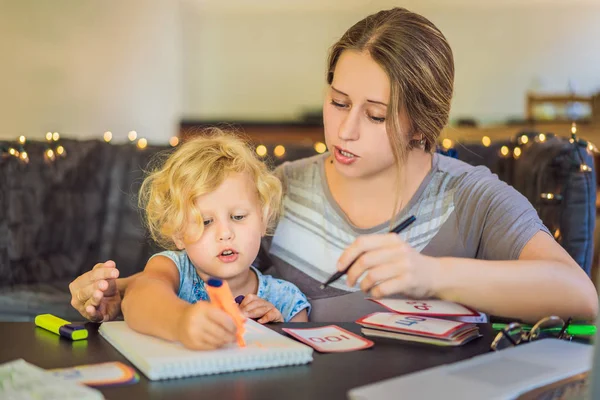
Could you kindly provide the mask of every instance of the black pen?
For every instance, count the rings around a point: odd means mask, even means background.
[[[321,289],[325,289],[326,287],[340,278],[351,268],[356,260],[356,258],[345,270],[337,272],[330,277],[325,283],[320,286]],[[417,219],[414,215],[409,217],[389,232],[399,234],[413,223]]]

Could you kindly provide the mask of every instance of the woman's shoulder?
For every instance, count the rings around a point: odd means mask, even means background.
[[[509,185],[500,180],[496,174],[492,173],[488,167],[481,165],[475,166],[454,158],[439,154],[436,154],[436,164],[435,171],[440,175],[441,179],[450,182],[449,187],[459,190],[471,190],[479,188],[488,188],[491,186],[501,190]]]
[[[313,181],[315,177],[319,177],[322,164],[327,155],[328,154],[319,154],[317,155],[292,161],[287,161],[280,165],[274,170],[274,174],[279,177],[282,182],[286,183],[290,181],[302,182],[303,181]]]

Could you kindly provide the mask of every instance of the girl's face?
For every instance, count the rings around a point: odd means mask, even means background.
[[[249,267],[256,258],[265,229],[262,218],[262,212],[256,186],[250,177],[244,173],[231,173],[221,184],[217,189],[198,198],[195,203],[203,218],[204,231],[198,240],[191,242],[176,239],[175,243],[180,250],[185,249],[189,257],[202,279],[212,276],[224,279],[230,279],[243,274],[248,273]],[[196,220],[190,221],[189,232],[194,232],[197,225]]]
[[[342,53],[335,68],[333,81],[328,89],[323,108],[324,127],[326,143],[331,153],[336,170],[341,174],[350,178],[368,178],[393,169],[395,161],[387,134],[386,125],[386,118],[390,95],[390,81],[386,73],[371,57],[368,53],[347,50]],[[401,118],[402,133],[406,134],[406,120]]]

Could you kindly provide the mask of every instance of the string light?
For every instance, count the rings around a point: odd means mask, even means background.
[[[571,133],[572,135],[576,135],[577,131],[576,123],[574,121],[571,126]]]
[[[314,144],[314,148],[317,153],[322,154],[327,150],[327,148],[325,144],[321,142],[317,142]]]
[[[18,156],[18,152],[13,148],[11,146],[8,151],[10,155],[14,156]]]
[[[22,135],[20,135],[18,140],[21,145],[24,145],[26,142],[26,137]]]
[[[27,152],[24,151],[20,153],[20,159],[26,163],[30,162],[29,161],[28,155]]]
[[[538,137],[540,142],[545,142],[546,138],[546,135],[544,133],[540,133]]]
[[[132,142],[136,140],[137,136],[137,132],[135,131],[130,131],[128,134],[128,139]]]
[[[52,141],[53,134],[51,133],[53,132],[47,132],[45,138],[46,136],[46,140],[48,141]]]
[[[520,147],[516,147],[513,151],[514,158],[517,159],[521,156],[522,152],[522,151]]]
[[[103,136],[104,141],[108,143],[112,140],[113,137],[112,132],[108,131],[106,131]]]
[[[58,141],[60,138],[60,134],[58,132],[54,132],[52,135],[52,140],[54,141]]]
[[[55,154],[53,150],[51,149],[47,149],[44,153],[44,159],[48,162],[54,161],[55,159]]]
[[[561,233],[559,228],[557,228],[554,233],[554,237],[557,241],[560,237]]]
[[[446,138],[447,139],[443,139],[442,144],[442,145],[445,149],[449,149],[452,148],[453,144],[453,143],[450,139]]]
[[[174,136],[169,139],[169,143],[172,147],[176,147],[179,143],[179,138],[175,136]]]
[[[286,151],[285,147],[283,145],[279,145],[275,147],[274,151],[274,155],[277,157],[283,157]]]
[[[593,169],[589,166],[585,164],[581,164],[580,167],[580,171],[583,172],[591,172],[592,170]]]
[[[509,153],[509,148],[506,146],[502,146],[500,151],[503,156],[507,156]]]
[[[263,157],[267,154],[267,150],[266,146],[262,145],[258,145],[260,146],[257,146],[256,151],[257,155],[261,156],[259,157]]]
[[[56,153],[60,156],[65,156],[66,154],[64,147],[61,145],[59,145],[56,149]]]
[[[488,136],[484,136],[482,139],[482,143],[485,147],[489,147],[491,144],[491,140]]]
[[[147,147],[148,143],[147,144],[147,139],[143,138],[140,138],[137,143],[137,147],[140,149],[145,149]]]
[[[587,149],[591,152],[592,152],[595,150],[595,146],[592,143],[588,142],[588,144]]]
[[[548,200],[554,200],[561,201],[563,197],[562,196],[561,194],[547,193],[541,193],[540,197],[543,199]]]
[[[529,137],[526,135],[522,135],[520,138],[520,142],[523,144],[527,144],[529,141]]]

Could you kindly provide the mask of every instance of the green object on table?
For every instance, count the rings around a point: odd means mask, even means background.
[[[592,336],[596,334],[597,329],[595,325],[581,324],[570,324],[567,328],[567,334],[575,336]],[[493,329],[498,331],[503,329],[509,324],[499,323],[493,323],[492,326]],[[541,330],[544,332],[560,332],[562,328],[556,327],[552,328],[547,328]],[[521,326],[524,331],[530,331],[533,326],[522,324]]]

